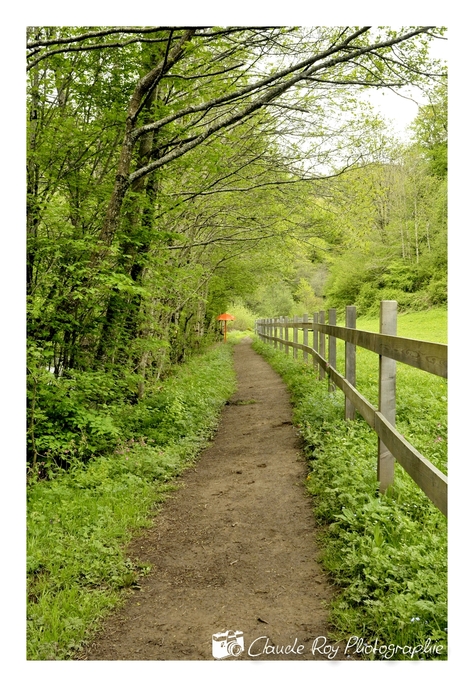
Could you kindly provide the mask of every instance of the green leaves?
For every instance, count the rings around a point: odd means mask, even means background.
[[[253,310],[276,303],[291,311],[295,298],[303,308],[311,308],[314,271],[299,274],[300,262],[327,263],[354,238],[369,246],[372,215],[361,192],[345,214],[332,200],[334,185],[321,183],[320,177],[366,160],[379,159],[386,142],[379,122],[360,100],[360,84],[382,84],[388,79],[419,83],[425,81],[427,28],[311,27],[204,27],[191,30],[154,27],[34,27],[28,31],[28,336],[43,347],[51,347],[47,364],[57,371],[115,371],[134,381],[137,396],[173,362],[185,359],[188,352],[215,336],[214,317],[239,296]],[[437,273],[425,298],[441,303],[444,275]],[[381,183],[374,200],[382,199],[386,185]],[[353,175],[340,194],[352,191]],[[396,42],[396,47],[377,45],[380,41]],[[356,186],[367,186],[362,176]],[[262,283],[267,293],[256,293]]]
[[[397,464],[394,485],[385,495],[379,495],[376,477],[377,437],[362,419],[346,422],[343,418],[343,399],[339,392],[328,394],[326,384],[318,381],[311,366],[300,363],[258,340],[253,345],[283,377],[291,392],[294,406],[294,417],[304,442],[304,450],[309,462],[307,487],[314,500],[314,513],[317,521],[324,526],[322,561],[339,591],[331,610],[331,617],[341,640],[357,634],[369,642],[415,646],[429,639],[445,646],[442,655],[429,657],[446,660],[447,630],[447,524],[445,518],[430,502],[405,472]],[[423,398],[407,404],[415,428],[414,445],[418,445],[423,436],[442,435],[442,427],[436,426],[440,409],[435,402],[426,403],[425,392]],[[407,387],[406,398],[413,397],[405,380],[398,380],[399,392]],[[409,660],[409,657],[397,655],[396,659]],[[356,366],[360,372],[368,363]],[[419,384],[426,385],[425,374]],[[425,318],[418,326],[426,325]]]
[[[371,313],[381,299],[397,299],[400,311],[425,309],[435,304],[446,303],[447,292],[445,287],[446,271],[446,214],[444,181],[434,176],[425,159],[425,155],[418,145],[411,145],[400,151],[384,146],[385,161],[348,173],[334,183],[333,209],[338,213],[345,228],[345,240],[331,267],[331,272],[326,285],[326,293],[332,306],[356,304],[360,314]]]
[[[166,381],[160,383],[161,388],[133,407],[114,408],[114,424],[109,424],[109,416],[97,414],[89,419],[89,445],[103,435],[110,441],[106,455],[90,460],[87,466],[77,462],[66,472],[49,480],[31,481],[28,490],[28,526],[27,545],[28,587],[28,660],[58,660],[71,658],[102,617],[120,598],[120,590],[135,586],[141,576],[151,569],[146,562],[133,563],[125,556],[123,546],[137,529],[149,525],[151,512],[173,487],[173,479],[193,461],[214,430],[221,407],[234,390],[234,376],[231,343],[196,357]],[[79,393],[88,400],[110,401],[110,377],[103,375],[84,375]],[[61,414],[65,412],[65,397],[58,401]],[[120,435],[116,435],[116,426],[120,426]]]

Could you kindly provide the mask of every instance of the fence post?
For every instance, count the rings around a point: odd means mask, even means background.
[[[293,321],[294,325],[293,332],[293,342],[297,344],[298,342],[298,330],[296,325],[298,320],[297,316],[293,316]],[[294,347],[293,350],[293,355],[294,359],[298,359],[298,351],[296,347]]]
[[[308,346],[308,328],[304,328],[303,331],[303,344],[307,346]],[[303,358],[304,362],[308,363],[308,353],[307,351],[303,351]],[[306,323],[309,321],[308,314],[304,314],[302,320],[302,321]]]
[[[276,335],[276,318],[271,318],[271,334],[272,340],[273,338],[272,344],[275,349],[277,348],[277,343],[274,339]]]
[[[318,332],[314,325],[313,331],[313,346],[312,346],[315,351],[318,352]],[[318,313],[313,313],[313,325],[317,324],[318,322]],[[313,358],[313,363],[315,367],[318,364],[315,356]]]
[[[288,327],[289,317],[287,316],[284,317],[285,327],[285,334],[284,338],[286,343],[285,344],[285,354],[288,355],[289,353],[289,347],[288,343],[289,339],[289,329]]]
[[[325,345],[326,341],[325,334],[326,333],[320,332],[319,341],[319,352],[321,357],[325,359]],[[323,325],[325,324],[325,311],[320,311],[319,316],[319,323]],[[326,375],[324,367],[320,367],[319,376],[320,380],[324,380]]]
[[[379,355],[379,411],[391,424],[395,426],[396,404],[396,361]],[[394,468],[395,458],[378,437],[378,465],[377,476],[379,483],[379,490],[383,493],[394,480]],[[380,333],[397,336],[397,301],[383,300],[380,306]]]
[[[352,386],[356,386],[356,346],[348,342],[345,342],[345,377]],[[346,306],[345,319],[345,327],[356,329],[356,306]],[[345,396],[345,420],[355,420],[355,408],[352,402]]]
[[[329,365],[334,369],[336,369],[336,337],[329,335]],[[332,308],[328,312],[328,321],[329,325],[336,325],[336,309]],[[329,385],[328,387],[330,392],[335,392],[336,386],[333,381],[329,379]]]
[[[279,318],[279,337],[282,341],[283,337],[283,321],[284,319],[281,315]],[[279,350],[281,350],[281,352],[283,348],[283,344],[281,340],[279,343]]]

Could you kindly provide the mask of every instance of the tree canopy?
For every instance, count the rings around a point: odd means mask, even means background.
[[[417,266],[445,232],[440,187],[446,175],[445,103],[444,66],[429,58],[429,42],[442,39],[445,30],[434,27],[49,27],[28,27],[27,38],[28,117],[27,148],[27,245],[29,388],[29,448],[32,461],[39,455],[61,455],[66,442],[54,447],[53,434],[88,424],[77,416],[78,403],[96,411],[112,392],[129,403],[143,396],[172,362],[179,362],[192,350],[216,335],[215,316],[235,301],[260,310],[272,290],[273,305],[313,307],[321,293],[327,270],[356,245],[362,252],[364,243],[385,245],[391,259],[413,260]],[[382,124],[362,98],[367,88],[398,88],[410,84],[431,93],[431,104],[422,109],[414,128],[418,151],[392,157]],[[51,411],[50,374],[60,384],[83,389],[82,402],[76,398],[69,423],[63,411]],[[334,281],[331,287],[335,300],[342,298]]]

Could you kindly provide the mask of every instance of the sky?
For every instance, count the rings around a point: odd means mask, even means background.
[[[380,89],[378,90],[373,90],[369,93],[366,96],[374,107],[378,110],[382,117],[390,122],[394,131],[401,140],[405,140],[408,136],[408,128],[415,118],[418,112],[418,106],[422,104],[422,100],[417,101],[406,95],[405,96],[395,93],[388,89]]]
[[[373,106],[377,108],[382,116],[386,119],[390,121],[396,134],[404,141],[408,136],[407,129],[415,118],[418,112],[418,106],[427,103],[425,96],[417,90],[411,93],[407,90],[401,90],[398,94],[389,89],[373,89],[368,93],[368,97]],[[448,61],[448,50],[449,44],[448,40],[439,39],[432,42],[431,47],[431,57]]]

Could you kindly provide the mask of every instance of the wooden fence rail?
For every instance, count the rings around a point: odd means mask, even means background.
[[[378,461],[377,472],[380,491],[384,492],[394,479],[394,466],[395,460],[401,465],[438,509],[447,516],[448,497],[447,490],[447,477],[415,449],[395,428],[396,361],[442,377],[447,378],[447,359],[448,347],[443,344],[400,337],[396,336],[397,326],[397,303],[393,301],[382,301],[380,309],[380,334],[356,329],[356,310],[354,306],[347,306],[345,315],[346,327],[336,326],[336,309],[328,310],[328,324],[325,324],[325,311],[314,313],[311,321],[306,314],[302,319],[284,317],[256,320],[256,333],[261,339],[272,343],[287,354],[292,347],[295,359],[302,350],[304,362],[308,362],[309,354],[318,370],[320,379],[328,378],[329,391],[333,391],[337,386],[345,394],[345,419],[353,420],[357,410],[378,436]],[[356,346],[364,348],[379,355],[379,380],[378,409],[356,390]],[[336,339],[345,341],[345,378],[336,369]],[[303,344],[298,341],[299,329],[303,332]],[[309,345],[309,332],[312,332],[312,346]],[[289,338],[289,329],[293,330],[292,342]],[[328,335],[328,347],[325,342]],[[325,356],[328,349],[328,361]]]

